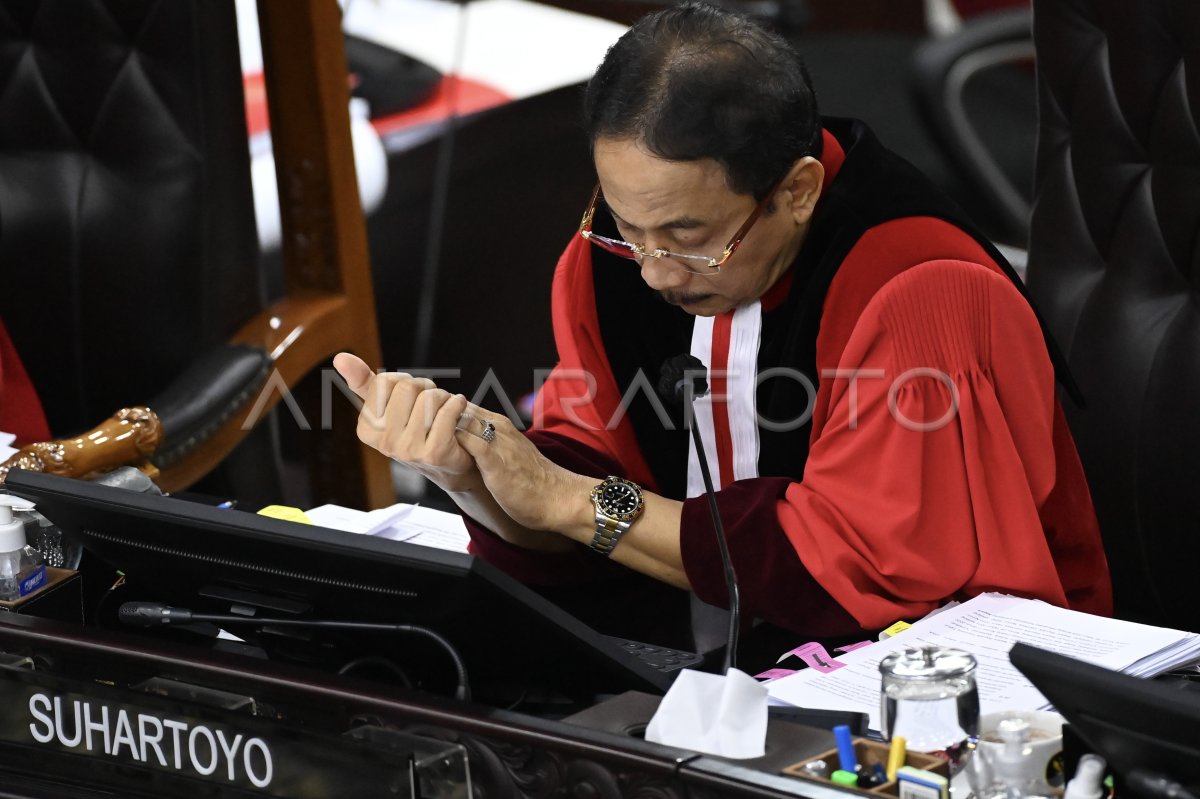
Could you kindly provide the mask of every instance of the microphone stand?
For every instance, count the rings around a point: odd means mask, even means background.
[[[738,645],[740,630],[740,593],[716,499],[705,450],[698,429],[693,422],[694,416],[694,403],[692,418],[686,421],[694,443],[706,492],[707,500],[715,531],[724,570],[725,580],[729,598],[729,626],[725,656],[722,672],[726,673],[736,666],[736,652]]]
[[[692,412],[689,417],[685,409],[684,423],[691,433],[699,464],[722,563],[728,595],[730,615],[726,649],[722,674],[736,667],[736,658],[740,629],[740,595],[736,575],[719,511],[705,449],[698,429],[695,425],[695,398],[708,393],[707,371],[703,363],[689,352],[668,359],[661,365],[658,392],[665,400],[681,403],[686,399]]]
[[[420,635],[432,639],[448,654],[454,665],[458,680],[455,698],[470,701],[471,695],[465,664],[453,644],[440,634],[430,629],[416,625],[332,620],[246,617],[229,614],[205,614],[149,602],[126,602],[118,609],[118,618],[122,623],[132,626],[156,626],[174,623],[209,622],[219,624],[253,624],[267,626],[286,626],[316,628],[331,628],[351,630],[396,632]]]

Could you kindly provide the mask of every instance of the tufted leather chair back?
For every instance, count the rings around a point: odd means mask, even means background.
[[[1029,288],[1065,353],[1085,396],[1086,406],[1067,410],[1093,494],[1112,571],[1118,615],[1189,629],[1200,629],[1200,604],[1194,587],[1200,576],[1200,295],[1200,4],[1192,0],[1037,0],[1034,29],[1039,75],[1040,127],[1028,273]]]
[[[234,3],[209,0],[0,0],[0,311],[40,393],[54,434],[69,435],[85,429],[124,405],[146,402],[182,371],[195,354],[226,339],[261,306]]]

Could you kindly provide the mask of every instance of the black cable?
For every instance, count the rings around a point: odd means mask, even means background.
[[[403,669],[391,659],[380,656],[363,656],[347,662],[338,669],[336,674],[342,676],[363,665],[376,665],[384,667],[399,679],[405,688],[411,689],[413,685],[411,680]]]
[[[430,629],[416,625],[326,620],[284,619],[247,617],[243,620],[235,616],[192,613],[190,619],[194,621],[205,621],[221,624],[243,621],[260,625],[318,627],[355,630],[387,631],[421,635],[433,640],[446,651],[453,663],[458,677],[458,685],[455,692],[455,698],[470,702],[471,694],[465,663],[451,642],[440,634]]]
[[[507,711],[514,711],[525,701],[528,696],[529,691],[525,688],[520,694],[511,704],[503,709]]]

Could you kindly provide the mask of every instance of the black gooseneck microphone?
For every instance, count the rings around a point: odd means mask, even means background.
[[[736,576],[715,496],[715,491],[708,466],[707,455],[699,431],[694,423],[694,414],[685,414],[685,424],[689,428],[695,446],[723,566],[728,594],[730,615],[726,649],[723,668],[723,674],[735,667],[740,627],[740,595]],[[668,358],[661,367],[657,393],[669,402],[682,403],[686,400],[691,401],[708,393],[707,369],[699,359],[688,353]]]
[[[118,618],[121,623],[131,626],[156,626],[197,622],[210,622],[222,624],[245,624],[250,623],[266,625],[395,632],[422,635],[435,641],[449,656],[454,664],[458,679],[455,698],[470,701],[471,694],[465,665],[460,655],[451,643],[439,633],[424,627],[413,625],[333,620],[305,619],[266,618],[225,614],[207,614],[195,613],[188,609],[172,607],[161,603],[136,601],[123,603],[118,610]]]

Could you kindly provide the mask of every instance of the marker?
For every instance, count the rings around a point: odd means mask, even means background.
[[[888,780],[895,780],[898,769],[904,765],[906,760],[906,739],[902,736],[896,736],[891,741],[887,763],[886,772]]]
[[[851,735],[849,725],[836,725],[833,729],[837,745],[840,769],[852,773],[858,773],[859,767]]]

